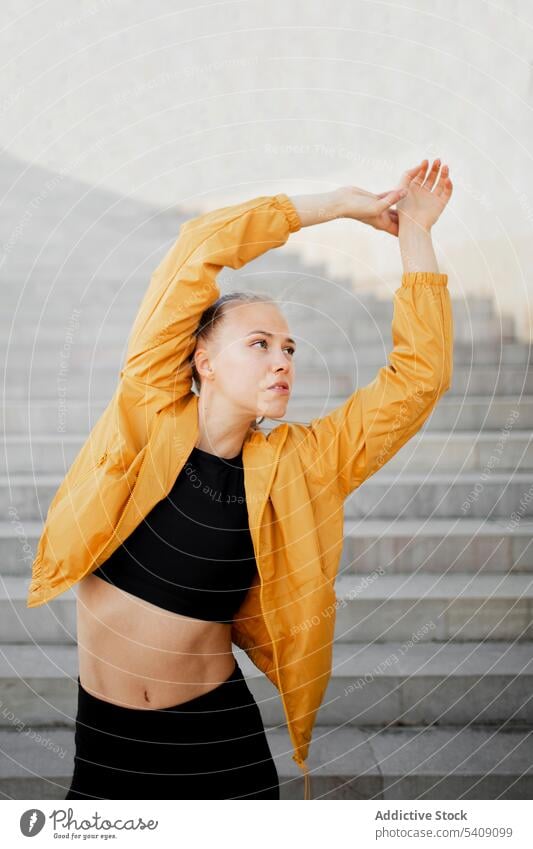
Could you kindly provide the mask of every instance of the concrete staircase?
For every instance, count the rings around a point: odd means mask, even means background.
[[[332,678],[314,731],[309,761],[314,798],[462,799],[530,798],[533,787],[532,621],[533,525],[533,389],[529,347],[515,340],[512,323],[495,315],[489,299],[454,300],[455,338],[454,383],[424,427],[388,464],[347,499],[345,545],[337,585],[338,607]],[[23,233],[6,254],[2,268],[8,292],[0,323],[5,366],[2,422],[5,448],[0,461],[0,797],[7,798],[63,799],[72,776],[77,666],[75,596],[70,590],[42,608],[25,608],[31,562],[50,500],[85,437],[109,399],[116,382],[131,325],[153,267],[177,233],[181,219],[63,178],[27,220],[23,213],[49,174],[1,159],[0,174],[19,177],[15,200],[8,194],[2,208],[4,222],[24,221]],[[298,341],[296,390],[286,420],[307,421],[337,406],[355,387],[371,380],[391,349],[392,302],[352,293],[347,280],[330,281],[321,267],[304,267],[288,249],[270,253],[235,273],[224,269],[219,278],[223,291],[245,287],[277,294]],[[303,798],[302,774],[292,760],[280,699],[270,683],[235,646],[235,653],[259,704],[281,780],[283,798]]]

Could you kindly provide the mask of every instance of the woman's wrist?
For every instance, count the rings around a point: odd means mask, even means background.
[[[342,193],[338,190],[331,191],[313,194],[293,195],[290,199],[298,213],[301,222],[301,226],[304,227],[329,221],[344,216]]]
[[[431,232],[413,222],[405,221],[400,217],[399,232],[399,243],[404,273],[420,271],[439,273],[439,269],[433,246]]]

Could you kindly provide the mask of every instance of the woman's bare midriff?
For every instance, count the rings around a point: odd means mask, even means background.
[[[90,574],[77,583],[77,633],[80,681],[83,688],[96,697],[124,707],[153,709],[169,707],[187,701],[212,689],[229,677],[235,666],[231,637],[231,624],[205,621],[167,611],[125,592],[95,575]]]

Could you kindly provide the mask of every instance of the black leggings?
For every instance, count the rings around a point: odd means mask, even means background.
[[[163,709],[140,709],[123,707],[97,698],[83,689],[78,675],[78,706],[75,731],[74,775],[66,799],[280,799],[279,777],[268,743],[259,709],[236,660],[235,668],[229,677],[209,691],[188,701]]]

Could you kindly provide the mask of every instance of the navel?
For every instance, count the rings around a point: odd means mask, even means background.
[[[150,697],[149,699],[148,693],[145,689],[144,691],[144,695],[145,701],[150,702]]]

